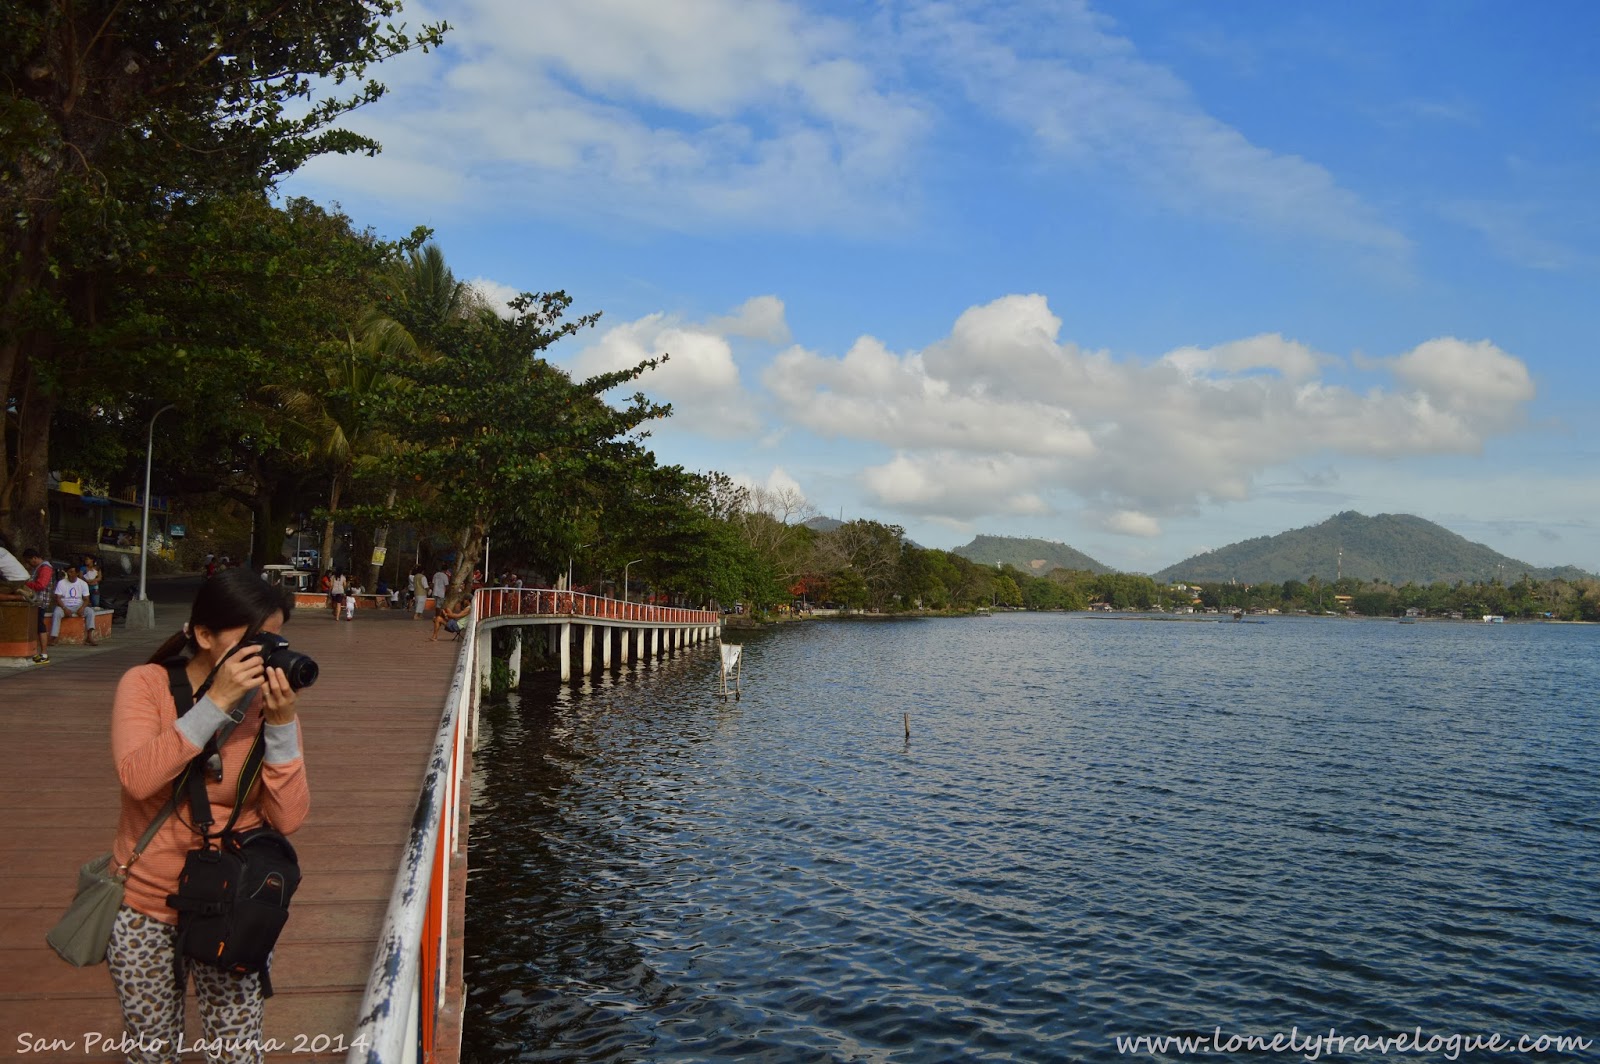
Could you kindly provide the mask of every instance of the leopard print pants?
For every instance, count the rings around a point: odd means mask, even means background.
[[[194,1047],[184,1042],[185,987],[192,972],[202,1031],[202,1049],[211,1064],[259,1064],[262,1060],[263,1002],[258,974],[240,975],[204,965],[187,963],[183,982],[175,976],[176,928],[123,906],[116,917],[107,955],[111,976],[121,1003],[131,1064],[178,1064],[180,1045],[191,1051]]]

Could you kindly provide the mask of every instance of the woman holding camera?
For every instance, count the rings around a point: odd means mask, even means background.
[[[177,914],[169,905],[189,851],[201,845],[187,800],[181,800],[137,859],[130,862],[138,839],[166,809],[176,781],[214,737],[221,763],[207,765],[205,781],[214,822],[221,826],[233,812],[241,770],[258,733],[264,734],[265,757],[259,780],[238,816],[237,831],[268,824],[285,835],[298,829],[309,812],[309,794],[296,714],[296,695],[282,669],[264,667],[261,646],[247,643],[246,636],[279,632],[294,609],[292,594],[241,569],[227,569],[201,586],[188,623],[145,663],[126,672],[117,689],[112,716],[112,752],[121,786],[121,815],[113,853],[116,866],[127,868],[126,891],[106,955],[130,1040],[138,1042],[130,1061],[176,1062],[184,1023],[185,986],[192,972],[205,1042],[238,1049],[208,1060],[261,1061],[263,998],[259,973],[240,974],[176,959]],[[202,692],[185,714],[178,715],[177,695],[187,700]],[[182,666],[169,672],[168,661]]]

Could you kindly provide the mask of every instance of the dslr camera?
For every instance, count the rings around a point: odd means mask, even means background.
[[[280,635],[266,632],[259,632],[241,641],[240,647],[261,646],[261,659],[265,667],[282,669],[292,690],[298,691],[315,683],[319,673],[319,666],[312,658],[304,654],[290,650],[288,641]]]

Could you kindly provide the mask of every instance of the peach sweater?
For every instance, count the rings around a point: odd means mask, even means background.
[[[202,743],[230,718],[205,696],[179,721],[165,668],[151,663],[128,670],[118,685],[112,713],[112,754],[121,785],[121,812],[113,854],[118,865],[126,863],[138,839],[165,805],[175,779],[201,750]],[[236,831],[258,826],[264,822],[289,835],[303,823],[311,807],[297,721],[282,725],[266,725],[266,756],[260,782],[236,825]],[[187,853],[199,844],[187,800],[167,819],[128,874],[124,905],[171,925],[178,917],[167,903],[167,895],[174,891]],[[223,780],[207,784],[216,832],[231,814],[239,776],[253,740],[264,725],[263,712],[252,705],[222,747]]]

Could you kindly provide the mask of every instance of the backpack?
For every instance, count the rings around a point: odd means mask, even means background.
[[[179,915],[174,964],[181,985],[185,958],[236,973],[259,972],[263,997],[272,997],[270,963],[272,951],[288,917],[288,906],[301,880],[297,854],[287,838],[267,825],[239,833],[233,828],[260,775],[265,755],[265,732],[258,732],[241,771],[231,818],[217,835],[210,834],[212,819],[205,781],[207,766],[218,745],[214,736],[175,783],[177,795],[186,789],[195,827],[201,831],[202,846],[188,853],[175,891],[166,900]],[[181,716],[194,702],[183,663],[167,662],[169,681]]]
[[[179,914],[177,955],[235,973],[260,972],[263,996],[271,997],[270,962],[272,951],[288,917],[288,905],[301,879],[296,852],[284,836],[267,826],[240,833],[225,828],[215,849],[208,845],[188,853],[176,892],[167,901]]]

